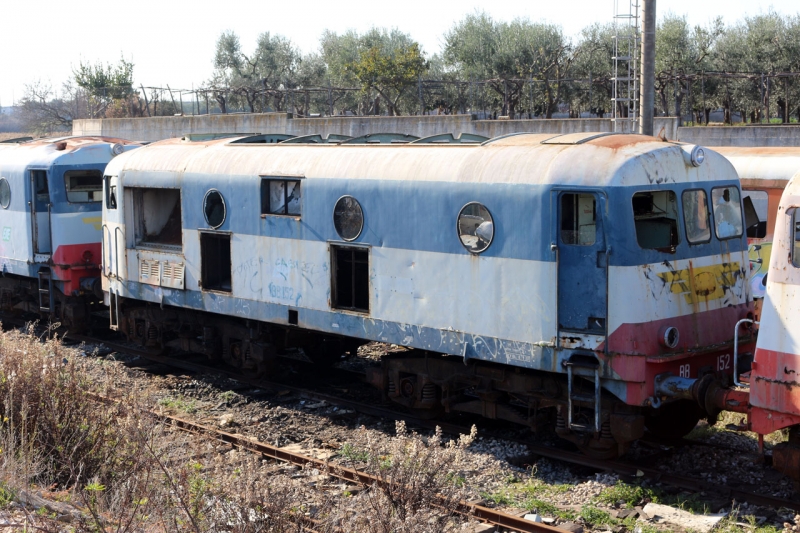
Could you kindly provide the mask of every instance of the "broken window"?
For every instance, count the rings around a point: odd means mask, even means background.
[[[201,282],[203,290],[213,290],[231,292],[232,283],[231,270],[231,236],[227,234],[200,233],[201,257]]]
[[[457,220],[457,228],[459,237],[462,244],[470,253],[480,253],[486,250],[492,242],[494,234],[493,219],[487,208],[483,205],[476,202],[471,202],[464,206],[459,213]]]
[[[563,244],[580,245],[586,246],[594,244],[596,239],[596,200],[593,194],[564,193],[561,197],[561,207],[560,228],[561,240]]]
[[[707,195],[705,191],[701,189],[683,191],[682,196],[685,227],[688,241],[693,244],[709,242],[711,238],[710,219],[710,215],[707,202]]]
[[[664,252],[675,253],[675,247],[680,243],[677,224],[678,214],[676,194],[670,190],[666,191],[653,191],[634,193],[632,200],[637,241],[640,247],[644,249],[654,249]]]
[[[261,184],[261,215],[270,215],[301,216],[301,211],[300,201],[301,199],[301,180],[277,179],[262,179]]]
[[[104,180],[106,185],[106,209],[117,209],[117,186],[111,184],[111,176],[104,176]]]
[[[348,241],[355,240],[360,234],[363,228],[364,220],[363,211],[358,201],[353,196],[343,196],[335,204],[333,216],[334,226],[337,233],[343,240]]]
[[[740,196],[738,188],[733,186],[713,188],[711,192],[716,235],[720,239],[724,239],[742,236],[743,229]]]
[[[2,177],[0,180],[0,206],[5,209],[10,205],[11,193],[9,184],[6,178]]]
[[[67,198],[70,203],[77,203],[98,202],[102,200],[102,172],[95,170],[82,170],[80,171],[69,171],[65,173],[65,178]]]
[[[369,250],[365,248],[353,247],[331,246],[332,258],[332,307],[369,313]]]
[[[131,188],[129,190],[133,197],[135,224],[135,244],[138,246],[178,248],[182,247],[182,220],[180,191],[176,189],[150,188]]]
[[[205,195],[203,203],[203,211],[206,222],[211,227],[216,229],[224,223],[226,216],[226,208],[224,200],[220,192],[214,189],[210,189]]]
[[[744,208],[746,232],[748,238],[765,238],[767,233],[768,201],[768,194],[766,191],[754,190],[746,190],[742,192]]]
[[[49,187],[47,179],[47,172],[44,170],[32,170],[31,174],[34,186],[34,192],[38,201],[49,203],[50,198],[49,195]]]

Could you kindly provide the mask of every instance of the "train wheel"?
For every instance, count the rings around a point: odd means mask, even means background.
[[[645,418],[645,425],[649,433],[658,438],[668,439],[682,438],[693,430],[699,421],[703,416],[701,409],[693,402],[686,400],[681,400],[662,405],[660,408],[655,410]]]

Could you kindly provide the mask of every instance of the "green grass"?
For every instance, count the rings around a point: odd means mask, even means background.
[[[608,512],[591,505],[584,505],[581,509],[579,516],[586,522],[592,526],[605,525],[616,525],[622,522],[621,521],[613,518]]]
[[[598,496],[596,501],[607,505],[614,505],[621,501],[627,508],[631,508],[649,502],[658,502],[659,496],[655,490],[635,484],[630,484],[618,481],[616,485],[603,490]]]
[[[369,453],[365,451],[357,450],[353,445],[349,443],[345,443],[340,451],[340,456],[349,460],[354,461],[367,462],[370,458]]]
[[[483,492],[479,493],[484,500],[494,503],[496,505],[515,505],[517,501],[516,496],[513,491],[507,490],[502,490],[493,493]]]
[[[187,400],[183,398],[166,397],[159,400],[157,405],[191,414],[195,413],[197,410],[196,402],[193,400]]]

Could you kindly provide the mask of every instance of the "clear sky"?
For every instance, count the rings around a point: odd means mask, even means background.
[[[247,53],[253,49],[258,35],[266,31],[287,36],[304,52],[317,51],[320,34],[326,29],[339,33],[352,29],[361,32],[373,26],[397,28],[419,41],[427,54],[440,52],[443,34],[456,22],[476,10],[484,10],[497,20],[525,17],[561,25],[567,35],[574,36],[584,27],[595,22],[612,21],[616,1],[628,7],[628,0],[429,0],[371,1],[339,0],[248,0],[127,2],[108,0],[72,0],[65,2],[50,0],[0,0],[0,105],[6,106],[22,97],[25,85],[39,79],[57,87],[70,77],[72,69],[79,61],[116,63],[121,56],[134,63],[135,84],[187,89],[204,85],[211,75],[215,42],[222,31],[231,29],[238,34]],[[668,11],[687,16],[691,24],[705,24],[720,14],[728,24],[772,9],[786,15],[800,13],[799,0],[657,0],[657,10],[660,17]]]

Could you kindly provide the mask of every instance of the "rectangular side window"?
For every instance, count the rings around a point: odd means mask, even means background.
[[[792,265],[800,269],[800,210],[795,207],[792,219],[791,233],[792,243]]]
[[[155,248],[166,248],[180,250],[182,246],[182,218],[180,189],[150,188],[128,188],[126,194],[131,193],[133,201],[133,207],[135,235],[134,241],[136,246]]]
[[[261,184],[261,215],[270,215],[301,216],[301,180],[279,179],[262,179]]]
[[[117,209],[117,186],[111,184],[111,176],[104,176],[105,185],[106,191],[106,209]]]
[[[743,190],[742,193],[744,209],[746,233],[748,238],[765,238],[767,233],[768,201],[768,194],[766,191],[754,190]]]
[[[695,244],[709,242],[711,238],[710,215],[708,207],[706,191],[700,189],[683,191],[682,196],[684,221],[687,239],[691,244]]]
[[[369,250],[364,248],[336,246],[331,245],[332,263],[332,307],[336,308],[369,313]]]
[[[49,188],[47,178],[47,172],[43,170],[32,170],[31,174],[33,178],[36,198],[39,201],[49,202]]]
[[[740,196],[738,188],[734,186],[712,188],[711,194],[716,236],[719,239],[727,239],[741,236],[743,232],[743,226],[741,204]]]
[[[69,171],[65,173],[65,181],[67,198],[70,203],[79,203],[98,202],[102,200],[103,179],[102,172],[94,170],[88,170],[84,171]]]
[[[560,231],[562,243],[566,244],[586,246],[594,244],[596,239],[596,200],[594,194],[584,194],[566,193],[561,196]]]
[[[675,248],[680,242],[677,223],[678,217],[677,199],[674,191],[668,190],[664,191],[651,191],[634,193],[632,203],[637,242],[642,249],[654,249],[664,252],[675,253]]]
[[[200,233],[201,257],[201,282],[203,290],[213,290],[227,292],[231,292],[232,288],[231,259],[231,235],[223,234]]]

